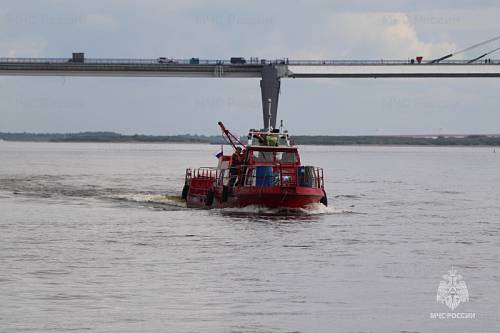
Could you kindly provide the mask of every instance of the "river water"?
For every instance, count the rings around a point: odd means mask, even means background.
[[[215,166],[217,146],[184,144],[97,144],[0,142],[0,332],[7,332],[446,332],[500,332],[500,155],[490,148],[382,147],[301,147],[304,164],[322,166],[325,170],[330,207],[317,206],[287,215],[254,207],[238,210],[198,210],[185,208],[179,200],[185,166]],[[435,300],[439,283],[452,266],[463,276],[470,298],[453,310]],[[433,319],[432,313],[473,313],[474,319]]]

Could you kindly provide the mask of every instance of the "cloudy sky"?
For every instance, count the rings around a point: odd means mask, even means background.
[[[438,57],[500,34],[500,1],[439,0],[333,1],[322,0],[270,1],[228,1],[92,0],[82,1],[60,0],[20,1],[0,0],[0,57],[69,57],[72,52],[80,51],[92,58],[154,58],[159,57],[221,59],[238,56],[272,59],[287,57],[291,59],[406,59],[420,55],[426,58]],[[260,89],[258,79],[108,78],[0,77],[0,131],[58,132],[113,131],[124,133],[169,134],[193,133],[217,134],[217,120],[222,120],[241,134],[249,128],[261,126]],[[293,133],[343,135],[360,134],[491,133],[500,133],[500,108],[498,104],[499,79],[283,79],[278,115]],[[466,60],[498,46],[498,43],[460,55]]]

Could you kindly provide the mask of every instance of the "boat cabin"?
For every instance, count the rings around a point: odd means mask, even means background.
[[[287,132],[263,132],[251,130],[248,139],[248,145],[243,149],[240,163],[233,165],[232,156],[224,155],[219,160],[217,180],[217,185],[221,186],[238,187],[256,187],[268,186],[291,187],[299,186],[312,187],[320,187],[322,176],[316,168],[305,166],[301,166],[300,156],[297,147],[290,144],[290,140]]]

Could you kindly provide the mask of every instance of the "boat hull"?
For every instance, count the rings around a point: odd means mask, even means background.
[[[256,206],[272,208],[303,208],[311,204],[322,202],[326,196],[324,191],[320,188],[296,187],[292,188],[270,187],[244,187],[236,188],[231,192],[225,193],[224,188],[220,187],[211,189],[213,194],[212,199],[210,194],[204,194],[188,195],[186,199],[187,207],[204,208],[227,208],[251,206]]]

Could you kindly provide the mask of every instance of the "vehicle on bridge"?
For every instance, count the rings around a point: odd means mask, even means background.
[[[243,145],[240,140],[225,128],[223,124],[219,122],[224,137],[233,147],[233,155],[226,155],[221,151],[218,155],[218,167],[204,167],[186,170],[184,187],[182,193],[182,199],[186,200],[187,207],[208,208],[242,207],[252,205],[273,208],[304,208],[311,204],[320,203],[327,205],[327,197],[324,187],[323,168],[301,165],[300,157],[297,146],[292,145],[288,132],[281,129],[262,131],[250,130],[248,136],[248,145]]]
[[[166,63],[173,64],[178,63],[177,61],[172,58],[162,57],[160,57],[157,59],[158,63]]]
[[[233,64],[246,64],[246,61],[244,57],[231,57],[230,59],[230,63]]]

